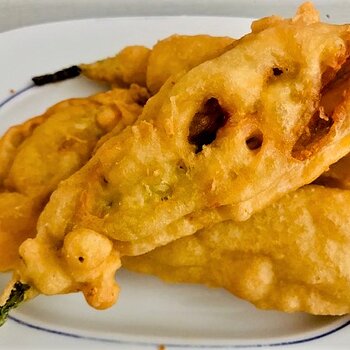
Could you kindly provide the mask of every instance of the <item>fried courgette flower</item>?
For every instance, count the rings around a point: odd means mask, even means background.
[[[100,82],[106,83],[113,87],[120,87],[124,88],[128,87],[132,84],[136,84],[140,86],[147,87],[152,94],[156,93],[170,76],[179,72],[188,70],[209,59],[216,57],[230,49],[234,39],[227,37],[218,37],[207,35],[173,35],[160,41],[151,49],[141,45],[128,46],[123,49],[114,56],[105,58],[93,63],[85,64],[75,65],[52,74],[48,74],[36,77],[32,79],[35,84],[39,86],[60,81],[77,77],[81,74],[90,79]]]
[[[302,7],[294,19],[286,20],[275,18],[253,24],[253,32],[234,43],[233,48],[217,58],[205,62],[175,79],[169,79],[159,92],[148,101],[138,121],[104,143],[84,167],[59,185],[38,220],[37,238],[25,241],[19,249],[23,262],[16,272],[20,281],[31,285],[41,293],[49,295],[82,291],[90,305],[96,308],[107,308],[117,300],[118,287],[113,276],[120,265],[120,256],[142,254],[183,236],[192,234],[206,226],[225,220],[243,221],[289,192],[313,181],[333,163],[344,156],[350,148],[350,101],[348,91],[336,106],[326,114],[321,104],[322,92],[333,79],[349,56],[350,40],[350,27],[318,23],[314,10],[307,4]]]
[[[112,92],[82,99],[71,99],[57,104],[42,115],[10,128],[0,140],[0,183],[2,187],[0,194],[0,271],[13,269],[18,260],[18,247],[27,238],[35,236],[37,219],[49,196],[61,180],[65,179],[85,163],[92,153],[90,149],[97,148],[128,125],[132,124],[141,113],[142,108],[149,96],[147,90],[134,83],[146,85],[146,73],[149,66],[148,80],[153,90],[157,89],[172,75],[189,69],[198,64],[223,52],[234,39],[223,37],[213,37],[206,35],[184,36],[175,35],[158,42],[151,51],[141,46],[131,46],[124,49],[114,57],[105,59],[92,64],[80,66],[84,75],[94,80],[105,82],[125,88],[114,88]],[[95,118],[95,113],[104,126],[101,131],[96,127],[97,134],[94,139],[93,123],[85,128],[83,132],[89,140],[80,139],[89,145],[88,149],[80,147],[77,153],[72,144],[64,147],[65,155],[69,151],[79,158],[77,165],[69,164],[65,158],[64,174],[61,167],[62,152],[57,144],[67,137],[72,138],[72,134],[68,135],[67,130],[81,124],[81,120],[87,113],[93,122]],[[27,155],[33,151],[33,144],[40,144],[42,147],[35,164]],[[17,190],[16,186],[8,186],[9,183],[18,181],[19,175],[28,185],[26,191],[22,188]],[[34,129],[44,123],[50,116],[53,120],[48,123],[48,127],[41,126],[32,137]],[[52,75],[48,75],[36,80],[39,85],[48,78],[52,82]],[[21,172],[11,170],[13,163],[21,164]],[[73,70],[62,70],[58,76],[63,78]],[[40,185],[32,188],[33,176]],[[56,123],[61,123],[65,126],[58,128],[51,126]],[[64,114],[68,122],[56,116]],[[29,189],[33,190],[29,197],[25,192]],[[55,176],[48,176],[48,172],[54,172]],[[49,143],[49,147],[42,146],[44,142]],[[24,149],[17,156],[20,147]],[[48,165],[48,157],[52,162]],[[9,177],[10,170],[14,174]],[[27,162],[22,162],[24,156]],[[171,65],[167,63],[171,58]],[[93,102],[99,101],[101,105]]]
[[[216,57],[230,49],[234,39],[227,37],[218,37],[206,35],[173,35],[160,41],[151,49],[141,46],[128,46],[114,56],[89,64],[82,64],[79,66],[83,75],[93,80],[104,82],[114,86],[119,86],[123,87],[128,86],[133,83],[146,87],[153,95],[157,92],[169,77],[183,71],[187,71],[205,61]]]
[[[87,98],[71,99],[58,103],[42,115],[29,120],[20,125],[10,128],[0,140],[0,271],[6,271],[14,268],[19,261],[18,248],[25,239],[35,236],[37,220],[50,195],[56,188],[60,181],[66,179],[86,163],[91,156],[99,140],[106,138],[109,132],[116,134],[118,130],[134,122],[141,113],[144,98],[149,95],[144,88],[134,85],[129,89],[116,89]]]
[[[147,254],[136,257],[126,257],[122,259],[123,265],[134,271],[155,275],[169,282],[199,283],[215,287],[223,287],[235,295],[252,303],[259,308],[291,312],[306,312],[319,315],[342,315],[350,312],[350,215],[348,205],[350,201],[350,191],[312,185],[308,185],[286,196],[244,222],[225,221],[201,230],[194,235],[182,238],[164,247],[158,248]]]
[[[106,58],[91,64],[82,64],[79,66],[85,76],[93,80],[104,82],[121,87],[127,87],[134,83],[146,87],[146,73],[149,57],[151,50],[143,46],[129,46],[120,51],[118,54],[113,57]]]

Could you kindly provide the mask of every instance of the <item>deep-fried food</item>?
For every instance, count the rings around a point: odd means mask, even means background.
[[[350,313],[350,215],[349,211],[350,191],[310,185],[287,195],[261,212],[254,215],[247,221],[238,223],[229,220],[204,229],[194,235],[182,238],[164,247],[158,248],[147,254],[136,257],[124,257],[121,264],[132,270],[155,275],[169,282],[199,283],[223,288],[263,309],[273,309],[290,312],[302,311],[314,314],[331,315]]]
[[[83,74],[89,78],[94,80],[106,82],[112,85],[123,86],[129,86],[132,82],[142,86],[146,86],[152,94],[156,93],[170,76],[175,75],[183,71],[187,71],[205,61],[216,57],[229,50],[234,39],[227,37],[217,37],[206,35],[195,35],[191,36],[183,35],[174,35],[158,42],[151,50],[142,46],[131,46],[124,49],[115,56],[90,64],[84,64],[80,65]]]
[[[150,69],[149,81],[152,86],[165,82],[171,74],[180,72],[219,54],[233,39],[222,37],[212,37],[204,35],[196,36],[173,36],[159,42],[153,49],[149,65]],[[0,231],[8,233],[0,235],[1,246],[5,248],[2,252],[0,263],[0,270],[11,269],[18,256],[17,250],[21,242],[26,238],[34,236],[35,232],[34,228],[42,205],[38,205],[22,195],[16,192],[5,196],[0,195],[0,205],[14,207],[10,202],[17,203],[16,212],[12,209],[3,212]],[[146,47],[134,46],[123,50],[116,57],[89,65],[83,65],[83,73],[93,79],[107,82],[114,84],[127,85],[134,81],[145,85],[145,72],[143,79],[142,71],[146,72],[145,66],[148,59]],[[30,136],[35,127],[47,119],[49,112],[41,116],[31,119],[21,125],[12,127],[0,140],[0,179],[2,182],[8,172],[20,144]],[[118,100],[118,109],[121,113],[125,122],[121,121],[116,128],[102,137],[97,143],[97,148],[112,136],[119,133],[125,126],[132,123],[136,115],[140,114],[140,106],[144,105],[149,97],[146,92],[135,85],[131,85],[128,93],[131,99],[137,103],[130,103],[130,100]],[[168,68],[167,59],[172,59],[172,64]],[[27,209],[30,203],[31,210]],[[19,196],[23,197],[20,202]],[[192,53],[196,49],[195,55]]]
[[[227,37],[218,37],[206,35],[195,35],[191,36],[181,35],[174,35],[158,42],[153,48],[150,54],[147,69],[147,87],[153,95],[158,91],[168,78],[184,71],[188,71],[194,67],[208,60],[219,56],[230,49],[235,39]]]
[[[27,121],[20,125],[13,126],[1,137],[0,142],[0,188],[3,188],[3,183],[9,171],[11,166],[19,147],[23,142],[23,141],[29,137],[37,126],[41,124],[47,119],[48,115],[44,115],[33,118]]]
[[[30,237],[34,237],[36,230],[37,219],[40,213],[42,203],[18,192],[1,192],[0,197],[0,271],[5,271],[14,268],[19,259],[18,248],[24,240]]]
[[[87,77],[91,79],[108,83],[116,86],[125,87],[129,86],[133,83],[146,87],[146,73],[149,56],[151,50],[143,46],[129,46],[120,51],[116,56],[101,60],[91,64],[81,64],[82,73]]]
[[[350,60],[348,60],[337,75],[335,80],[326,90],[323,94],[322,103],[326,114],[333,109],[335,105],[339,103],[350,86]],[[331,168],[319,177],[316,181],[316,183],[328,186],[329,187],[334,187],[346,189],[350,189],[350,155],[348,155],[343,158],[334,164],[329,167]]]
[[[133,123],[142,111],[143,106],[138,104],[138,97],[143,98],[145,94],[145,88],[134,86],[128,90],[117,89],[88,98],[72,99],[61,102],[52,107],[44,114],[12,128],[6,133],[0,141],[0,155],[2,190],[0,197],[0,271],[12,269],[18,260],[18,247],[26,238],[35,236],[35,228],[38,216],[53,190],[55,190],[59,182],[69,176],[81,167],[90,157],[99,139],[111,131],[115,135],[117,130]]]
[[[20,280],[33,286],[45,294],[66,293],[81,290],[91,305],[97,308],[109,307],[115,301],[118,290],[113,273],[120,267],[119,255],[138,255],[186,235],[190,235],[205,226],[227,219],[242,221],[284,195],[315,179],[328,167],[347,153],[350,146],[350,92],[346,93],[339,104],[326,116],[320,103],[322,89],[330,82],[349,56],[350,38],[349,26],[334,26],[310,21],[311,16],[298,15],[296,19],[276,21],[259,32],[250,34],[237,42],[233,49],[194,68],[186,74],[166,83],[157,95],[148,101],[138,122],[103,144],[92,159],[79,171],[58,186],[39,219],[37,237],[23,243],[19,250],[24,262],[18,271]]]

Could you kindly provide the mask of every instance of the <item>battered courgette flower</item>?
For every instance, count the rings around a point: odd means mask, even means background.
[[[82,168],[60,184],[51,196],[39,219],[35,238],[26,240],[18,249],[23,262],[16,272],[22,281],[27,281],[42,294],[50,295],[82,292],[90,305],[98,309],[104,309],[113,305],[120,293],[114,277],[123,257],[141,255],[205,228],[224,221],[242,222],[266,208],[287,194],[315,180],[331,165],[346,155],[350,147],[350,91],[347,87],[335,104],[324,104],[323,98],[327,89],[333,90],[336,77],[348,61],[350,44],[349,25],[332,25],[319,22],[318,14],[310,4],[304,4],[293,19],[265,18],[253,23],[251,33],[238,40],[229,51],[168,79],[158,92],[144,104],[142,113],[132,126],[125,128],[102,144]]]

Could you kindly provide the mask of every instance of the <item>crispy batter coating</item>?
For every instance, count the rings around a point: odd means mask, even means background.
[[[333,113],[337,105],[339,105],[346,96],[350,88],[350,59],[348,59],[343,65],[334,78],[330,83],[326,85],[322,92],[321,104],[325,118]],[[338,166],[337,164],[343,164],[345,161],[341,160],[335,164],[331,166],[331,169],[335,167],[334,175],[343,167],[342,165]],[[321,178],[329,176],[329,172],[326,172],[325,175],[322,175]],[[333,175],[333,170],[331,170],[332,173]],[[341,176],[341,174],[338,175]]]
[[[143,88],[136,84],[131,84],[129,88],[125,94],[119,98],[116,104],[116,112],[122,117],[118,123],[112,127],[113,123],[113,118],[110,118],[111,114],[107,113],[101,118],[100,116],[100,121],[104,120],[105,123],[112,123],[111,125],[112,129],[102,137],[100,138],[95,147],[95,150],[99,148],[105,142],[112,137],[119,134],[126,126],[131,125],[137,120],[137,117],[141,115],[143,106],[145,105],[150,96],[146,88]]]
[[[142,46],[130,46],[125,48],[115,56],[90,64],[84,64],[80,65],[83,74],[89,78],[94,80],[106,82],[114,86],[128,86],[132,83],[147,87],[152,94],[156,93],[170,76],[175,75],[183,71],[187,71],[205,61],[216,57],[229,50],[234,39],[227,37],[217,37],[206,35],[174,35],[158,42],[151,50]]]
[[[151,83],[155,80],[161,84],[167,80],[170,75],[192,67],[212,57],[219,55],[220,51],[234,40],[229,38],[212,37],[205,35],[196,36],[173,36],[165,40],[160,41],[153,49],[150,63],[151,73],[149,78]],[[106,81],[116,84],[123,75],[125,79],[122,85],[126,85],[133,81],[138,81],[145,85],[141,77],[141,73],[137,74],[135,70],[142,72],[142,62],[146,62],[146,50],[141,47],[133,47],[123,51],[115,59],[111,59],[92,65],[88,65],[84,71],[91,79]],[[34,228],[40,213],[39,206],[37,210],[28,210],[28,206],[24,205],[17,206],[15,210],[8,211],[8,218],[2,221],[3,227],[13,227],[11,230],[7,228],[8,234],[0,236],[5,243],[1,246],[6,247],[3,251],[0,267],[1,271],[12,268],[18,257],[17,251],[20,244],[26,238],[34,236],[35,232]],[[49,117],[49,113],[31,119],[20,125],[12,127],[0,140],[0,179],[2,183],[10,168],[20,144],[29,137],[34,129]],[[113,130],[101,137],[97,143],[97,148],[114,135],[119,133],[125,126],[132,123],[136,115],[140,114],[140,106],[144,105],[150,96],[145,89],[140,89],[136,84],[131,84],[128,93],[132,99],[118,100],[118,109],[121,113],[125,122],[121,121]],[[113,114],[104,112],[99,119],[104,119],[105,124],[109,122],[113,125]],[[5,207],[9,202],[9,195],[0,196],[0,201],[2,200]],[[134,66],[130,66],[130,60],[126,66],[124,61],[138,56],[137,62],[133,61]],[[21,217],[23,224],[13,225],[14,217]],[[10,194],[12,202],[18,200],[20,194],[16,193]],[[35,208],[35,202],[23,196],[24,203],[31,202],[31,208]],[[174,65],[168,68],[166,62],[172,56]],[[115,65],[120,66],[120,70],[113,71]],[[190,52],[184,49],[191,48]],[[197,49],[194,56],[193,50]],[[137,103],[129,103],[133,100]],[[110,121],[106,120],[110,117]]]
[[[0,186],[3,187],[3,183],[11,167],[13,161],[20,146],[26,138],[28,138],[33,132],[35,128],[41,124],[47,119],[48,115],[43,115],[31,119],[27,121],[20,125],[13,126],[1,137],[0,142]]]
[[[52,107],[44,114],[12,128],[6,133],[0,141],[0,157],[2,184],[2,192],[0,196],[0,271],[13,269],[18,259],[18,247],[26,238],[35,236],[37,219],[43,207],[61,180],[65,179],[81,167],[90,157],[99,139],[112,130],[132,124],[141,113],[143,108],[137,101],[137,90],[143,96],[146,89],[135,86],[128,90],[117,89],[88,98],[70,99],[59,103]]]
[[[126,87],[134,83],[146,87],[146,72],[150,51],[151,50],[143,46],[129,46],[120,51],[116,56],[101,60],[91,64],[81,64],[82,73],[87,77],[94,80],[105,82],[121,87]]]
[[[22,242],[27,238],[35,236],[37,220],[42,208],[41,209],[40,203],[25,195],[17,192],[2,192],[0,195],[0,271],[5,271],[14,268],[17,263],[19,258],[18,249]]]
[[[37,238],[27,240],[19,249],[24,262],[19,270],[22,281],[33,285],[44,294],[64,293],[81,290],[90,304],[98,308],[113,304],[116,288],[113,273],[119,266],[119,255],[139,255],[183,236],[192,234],[205,226],[228,219],[242,221],[286,194],[312,181],[333,163],[345,155],[350,147],[350,92],[346,94],[329,116],[325,114],[320,103],[322,90],[333,78],[349,55],[350,37],[349,26],[338,26],[299,20],[279,21],[257,33],[253,33],[236,42],[234,48],[215,59],[207,61],[175,80],[169,79],[159,93],[148,101],[138,122],[111,138],[100,147],[92,159],[79,171],[59,185],[39,219]],[[89,261],[94,259],[88,244],[80,243],[92,235],[96,238],[96,244],[112,246],[102,258],[103,264],[93,267],[82,265],[83,273],[77,275],[78,262],[65,255],[65,251],[75,250],[75,241],[84,247],[80,256],[75,255],[75,259]]]
[[[335,105],[339,103],[350,86],[350,60],[348,60],[337,75],[335,81],[328,87],[323,95],[322,102],[326,114],[331,112],[334,108]],[[347,155],[336,163],[331,165],[328,171],[321,175],[315,182],[315,183],[323,185],[330,187],[334,187],[346,189],[350,189],[350,155]]]
[[[322,187],[310,185],[285,196],[261,212],[254,215],[247,221],[238,223],[229,220],[204,229],[194,235],[182,238],[166,246],[158,248],[147,254],[136,257],[124,257],[121,264],[131,270],[155,275],[169,282],[201,283],[210,286],[225,288],[235,295],[252,303],[259,308],[279,310],[289,312],[301,311],[321,315],[340,315],[350,312],[350,215],[348,207],[350,200],[350,191]]]
[[[227,37],[217,37],[206,35],[194,35],[190,36],[182,35],[173,35],[158,42],[153,48],[150,54],[147,69],[147,87],[153,95],[158,91],[168,78],[184,71],[188,71],[194,67],[208,60],[219,56],[223,53],[229,50],[232,46],[234,39]]]

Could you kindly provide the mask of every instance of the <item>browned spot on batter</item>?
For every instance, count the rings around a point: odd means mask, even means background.
[[[226,123],[228,119],[228,114],[220,105],[216,98],[209,98],[204,104],[201,110],[195,114],[190,125],[189,129],[189,133],[188,140],[190,144],[196,145],[196,154],[202,151],[204,145],[209,145],[215,140],[218,130],[223,127]]]
[[[301,135],[295,144],[292,150],[292,156],[299,160],[304,160],[308,158],[318,149],[319,143],[323,137],[327,135],[332,126],[334,122],[332,118],[324,116],[320,110],[317,110],[311,119]]]

